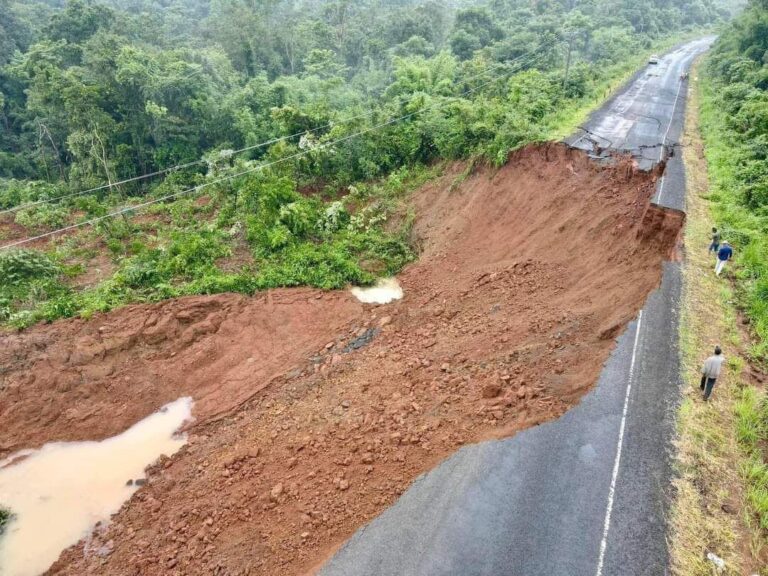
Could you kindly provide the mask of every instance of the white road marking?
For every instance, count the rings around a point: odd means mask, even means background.
[[[636,362],[643,317],[643,310],[639,314],[629,374],[628,382],[618,440],[617,449],[608,499],[602,540],[601,541],[596,576],[603,576],[603,572],[615,495],[623,447],[625,432]],[[675,115],[684,82],[680,81],[671,116],[669,125],[664,136],[663,144],[665,145],[675,119]],[[665,179],[663,176],[660,183],[660,190],[658,203],[660,204],[664,189]],[[663,158],[664,149],[662,145],[659,161]],[[683,69],[685,69],[685,63],[683,63]]]
[[[645,76],[641,80],[637,81],[622,94],[615,98],[607,115],[595,129],[593,133],[599,137],[606,140],[611,144],[615,144],[613,139],[598,135],[606,132],[617,140],[625,137],[635,122],[621,117],[621,116],[635,104],[645,86],[649,82],[649,77]],[[586,134],[584,134],[571,145],[576,148],[580,142],[586,138]],[[630,102],[625,101],[631,97]],[[606,127],[610,124],[610,128]]]
[[[667,139],[673,125],[675,117],[676,109],[678,105],[682,88],[684,84],[681,78],[679,85],[674,104],[669,124],[664,136],[663,144],[666,144]],[[663,156],[663,147],[660,156],[660,161]]]
[[[675,119],[675,115],[684,82],[680,79],[679,85],[670,120],[669,125],[663,139],[659,158],[659,162],[661,162],[665,150],[665,146],[670,132]],[[664,192],[665,176],[662,176],[660,183],[659,194],[657,204],[661,206]]]
[[[658,199],[656,203],[657,205],[661,205],[664,190],[665,180],[665,176],[662,176],[662,177],[660,181],[659,194]]]
[[[634,106],[638,99],[643,93],[651,78],[646,75],[635,83],[623,94],[616,98],[609,112],[594,129],[594,133],[610,142],[612,146],[619,148],[619,141],[625,141],[628,134],[636,122],[623,116]]]
[[[617,449],[609,493],[602,540],[600,546],[600,551],[597,569],[596,576],[602,576],[605,558],[614,502],[616,485],[620,468],[620,464],[623,446],[624,437],[631,393],[640,335],[642,326],[643,312],[641,310],[638,320],[631,362],[628,382],[619,434]]]

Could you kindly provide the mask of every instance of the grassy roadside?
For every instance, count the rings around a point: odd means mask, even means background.
[[[760,442],[765,438],[765,425],[761,424],[762,392],[752,385],[746,351],[748,344],[741,330],[732,287],[728,280],[718,280],[713,273],[714,261],[707,251],[710,230],[714,222],[708,197],[710,181],[700,128],[701,86],[698,77],[701,67],[694,70],[685,134],[685,160],[688,179],[688,223],[685,235],[687,257],[684,272],[685,281],[681,335],[685,388],[685,399],[679,414],[676,492],[677,498],[672,511],[670,545],[674,573],[680,576],[710,576],[716,573],[714,565],[706,558],[712,552],[726,561],[725,575],[768,575],[766,536],[767,525],[761,526],[761,514],[768,514],[768,508],[761,510],[760,495],[768,486],[762,486],[760,464],[765,471],[759,451]],[[723,345],[728,360],[727,373],[716,388],[712,402],[705,404],[700,400],[698,389],[700,364],[716,344]]]

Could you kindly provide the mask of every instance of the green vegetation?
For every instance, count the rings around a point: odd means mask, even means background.
[[[39,259],[28,251],[4,253],[2,263],[20,277],[0,287],[0,321],[21,328],[37,321],[101,312],[128,302],[147,302],[180,295],[235,291],[247,293],[270,287],[308,285],[326,289],[372,281],[377,275],[394,273],[415,256],[408,242],[407,193],[440,171],[442,161],[475,157],[502,164],[512,149],[566,133],[618,81],[655,51],[690,32],[726,19],[732,2],[709,0],[582,1],[466,0],[443,3],[419,0],[320,0],[251,2],[246,0],[23,1],[0,0],[0,207],[0,242],[8,243],[169,196],[174,197],[35,246],[46,251]],[[152,179],[115,184],[182,163],[188,166]],[[205,183],[205,197],[194,190]]]
[[[722,227],[726,238],[736,244],[738,265],[735,272],[736,300],[746,317],[754,337],[750,352],[753,362],[764,365],[768,357],[768,81],[768,1],[753,0],[747,9],[722,36],[707,63],[704,76],[702,127],[711,174],[712,192],[709,196],[717,223]],[[752,545],[763,548],[768,531],[768,398],[765,391],[746,386],[739,390],[734,406],[736,438],[747,459],[740,466],[745,486],[745,499],[750,527],[759,535]]]
[[[750,518],[756,525],[757,529],[762,530],[764,535],[768,534],[768,465],[763,451],[768,444],[768,396],[751,387],[746,387],[742,390],[735,408],[737,419],[737,437],[748,458],[742,467],[741,471],[746,481],[747,488],[746,499],[751,512]]]
[[[684,269],[684,293],[681,323],[681,345],[684,379],[687,384],[684,401],[678,416],[675,499],[671,514],[670,552],[674,574],[680,576],[710,576],[715,568],[705,555],[711,551],[726,561],[725,575],[756,574],[768,576],[766,530],[760,526],[762,516],[750,495],[750,487],[759,488],[760,482],[754,482],[761,470],[759,444],[765,445],[765,437],[754,444],[765,432],[765,405],[758,400],[764,395],[753,386],[746,361],[745,345],[732,285],[713,275],[713,257],[706,252],[713,224],[710,181],[701,137],[699,111],[702,93],[700,74],[702,65],[694,73],[686,129],[684,153],[688,183],[687,207],[689,211],[684,241],[688,248]],[[724,345],[728,360],[727,371],[719,381],[712,400],[707,403],[700,401],[699,385],[701,364],[716,343]]]
[[[689,247],[686,268],[686,294],[683,319],[682,345],[691,397],[685,401],[679,417],[679,429],[677,499],[672,516],[673,532],[671,551],[676,574],[687,576],[711,575],[713,566],[704,558],[709,550],[726,559],[727,574],[768,574],[768,395],[762,382],[751,374],[766,368],[768,317],[766,273],[768,266],[768,173],[766,169],[768,134],[768,85],[765,80],[768,69],[768,1],[753,1],[739,18],[723,32],[715,48],[700,67],[689,113],[685,153],[689,180],[689,216],[685,242]],[[715,394],[714,403],[704,404],[694,400],[702,355],[716,343],[724,344],[729,359],[727,375]],[[730,276],[734,283],[714,279],[711,258],[704,252],[712,225],[717,225],[735,246],[738,260]]]
[[[714,206],[716,221],[723,229],[725,237],[736,245],[738,265],[736,273],[739,302],[750,319],[757,338],[752,353],[757,359],[768,360],[768,81],[768,37],[765,32],[768,22],[768,3],[754,1],[741,17],[723,34],[708,61],[704,74],[705,88],[702,115],[702,125],[712,182],[711,200]]]

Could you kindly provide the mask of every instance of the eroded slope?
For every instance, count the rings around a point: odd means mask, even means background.
[[[345,294],[320,295],[311,291],[281,292],[252,300],[226,296],[135,308],[85,322],[63,323],[4,338],[4,372],[0,416],[10,426],[0,431],[0,446],[10,447],[84,435],[108,435],[170,397],[190,393],[200,398],[189,445],[176,457],[157,466],[147,487],[137,494],[88,549],[107,544],[108,554],[84,554],[82,545],[68,550],[50,572],[57,574],[301,574],[310,569],[357,528],[394,501],[412,480],[463,444],[509,433],[562,414],[594,384],[617,335],[660,281],[662,262],[674,252],[683,216],[649,207],[656,176],[636,171],[629,160],[604,168],[559,144],[520,150],[500,171],[480,170],[457,187],[454,172],[421,191],[413,198],[419,215],[414,232],[423,248],[421,260],[402,272],[405,300],[387,307],[362,307]],[[75,336],[95,338],[102,326],[106,334],[117,330],[129,340],[118,355],[96,353],[73,367],[66,352]],[[146,340],[145,316],[157,316],[151,326],[182,322],[164,341]],[[51,388],[48,375],[77,369],[80,384]],[[188,305],[204,310],[191,323],[169,318]],[[272,299],[295,299],[296,317],[287,303],[278,318],[267,304]],[[273,339],[265,346],[256,340],[252,323],[262,323]],[[35,409],[50,414],[35,422]],[[74,409],[79,417],[63,419]]]

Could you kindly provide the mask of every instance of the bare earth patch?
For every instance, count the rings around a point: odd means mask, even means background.
[[[423,250],[422,257],[399,276],[405,299],[386,306],[362,306],[349,294],[306,290],[269,292],[251,299],[235,296],[185,299],[153,306],[130,307],[92,320],[62,322],[2,337],[0,385],[0,455],[53,440],[96,439],[117,433],[169,400],[191,394],[197,401],[188,447],[153,467],[149,482],[91,542],[89,551],[111,542],[109,555],[94,555],[77,545],[64,553],[49,574],[152,574],[289,575],[306,573],[357,529],[392,503],[414,479],[466,443],[503,436],[562,415],[593,386],[616,338],[660,281],[663,261],[673,256],[684,216],[649,206],[657,175],[637,172],[629,159],[602,167],[560,144],[521,149],[499,170],[479,169],[458,187],[452,186],[460,167],[413,195],[418,218],[414,232]]]

